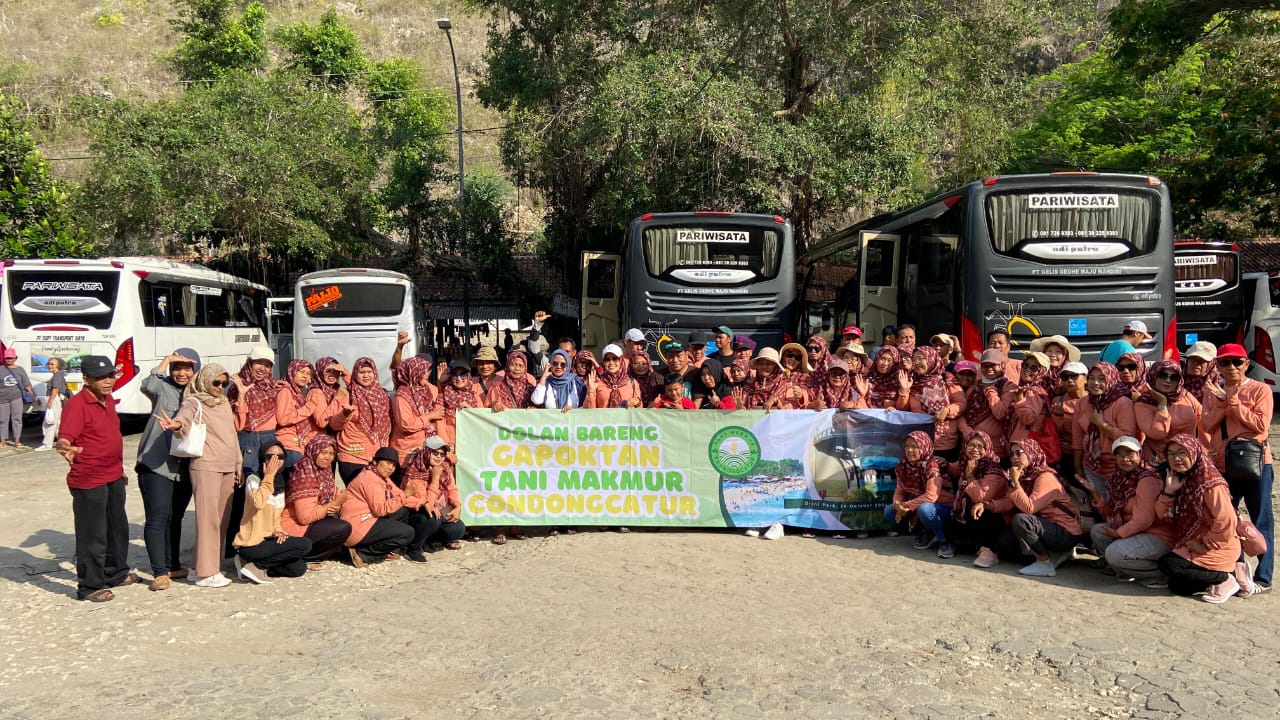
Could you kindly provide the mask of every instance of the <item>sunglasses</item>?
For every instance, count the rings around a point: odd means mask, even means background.
[[[287,456],[281,453],[268,453],[265,457],[269,459],[283,459]]]
[[[1178,381],[1182,380],[1182,374],[1175,372],[1162,371],[1157,373],[1156,376],[1159,379]]]
[[[567,367],[567,364],[563,362],[553,362],[549,364],[552,367],[558,367],[562,368]]]
[[[448,451],[444,449],[440,449],[436,450],[432,450],[430,451],[432,455],[443,456],[447,455]]]
[[[1138,365],[1134,364],[1120,364],[1116,366],[1118,370],[1125,371],[1133,371],[1137,370]]]
[[[819,346],[808,346],[807,349],[810,352],[821,352],[822,348]]]
[[[1066,381],[1073,380],[1081,375],[1074,373],[1068,372],[1064,372],[1059,374],[1059,379]]]
[[[1242,367],[1247,361],[1245,358],[1225,358],[1217,360],[1217,365],[1220,367],[1225,367],[1229,366],[1234,367]]]
[[[222,388],[226,386],[228,382],[221,380],[215,380],[210,383],[212,387],[218,388]]]

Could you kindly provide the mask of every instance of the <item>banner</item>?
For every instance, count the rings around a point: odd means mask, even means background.
[[[795,527],[841,531],[886,529],[883,514],[896,486],[894,474],[906,435],[916,429],[932,433],[931,416],[897,411],[701,411],[609,409],[560,411],[465,409],[457,415],[458,484],[462,502],[462,520],[469,525],[603,525],[681,527],[765,527],[776,522]]]

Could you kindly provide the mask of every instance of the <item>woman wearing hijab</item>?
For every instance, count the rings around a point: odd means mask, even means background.
[[[532,393],[536,384],[533,378],[528,372],[528,357],[522,350],[513,350],[507,353],[505,369],[490,386],[486,404],[496,412],[511,408],[522,409],[530,407]]]
[[[314,365],[315,377],[312,382],[325,398],[325,405],[314,418],[318,431],[327,432],[330,421],[343,407],[349,404],[349,391],[352,381],[351,373],[333,357],[325,356],[316,361]]]
[[[617,408],[624,407],[637,408],[643,406],[641,386],[638,381],[629,375],[624,357],[624,352],[621,347],[615,344],[609,344],[602,351],[602,369],[595,383],[595,391],[588,394],[584,408]]]
[[[1141,355],[1135,352],[1128,352],[1121,355],[1115,364],[1119,379],[1130,399],[1137,401],[1148,388],[1147,369],[1145,361]]]
[[[788,404],[794,396],[791,392],[791,385],[784,375],[777,350],[766,347],[752,361],[754,377],[742,386],[735,397],[735,404],[744,409],[794,409]]]
[[[414,526],[416,532],[409,550],[421,552],[440,546],[452,550],[460,550],[466,529],[460,518],[461,502],[452,466],[447,459],[451,448],[438,437],[429,438],[422,451],[414,455],[405,470],[403,478],[405,503],[422,521]]]
[[[737,408],[732,388],[725,379],[723,368],[719,360],[712,358],[705,358],[699,370],[698,380],[695,384],[693,398],[696,405],[701,409],[733,410]]]
[[[211,363],[203,366],[187,386],[181,408],[175,418],[159,420],[162,426],[173,431],[174,437],[185,438],[194,424],[204,424],[205,440],[201,455],[191,459],[189,465],[196,510],[196,534],[193,563],[197,586],[213,588],[224,587],[231,582],[219,571],[230,520],[233,490],[242,477],[241,456],[233,412],[226,396],[226,388],[230,384],[229,375],[222,365]]]
[[[900,368],[901,364],[897,348],[886,344],[877,352],[867,376],[870,387],[867,396],[867,408],[906,410],[908,406],[911,380],[909,372]]]
[[[1168,588],[1176,594],[1188,596],[1203,592],[1205,602],[1221,603],[1238,593],[1247,597],[1254,590],[1247,565],[1240,569],[1241,546],[1236,531],[1237,514],[1226,483],[1201,443],[1191,435],[1176,435],[1167,444],[1168,468],[1156,509],[1157,514],[1167,514],[1176,529],[1173,550],[1158,562],[1168,581]]]
[[[329,427],[337,433],[336,438],[339,474],[344,483],[349,483],[371,462],[377,449],[390,444],[391,426],[390,398],[380,385],[376,363],[369,357],[361,357],[353,364],[353,382],[350,386],[346,403],[342,404],[330,420]]]
[[[376,451],[374,460],[346,489],[347,496],[339,514],[352,528],[345,541],[353,565],[359,569],[369,563],[380,562],[396,553],[403,553],[412,562],[427,562],[420,550],[408,551],[415,536],[415,528],[410,522],[421,525],[424,518],[414,516],[406,506],[404,493],[391,479],[399,469],[398,453],[393,448],[385,447]]]
[[[395,395],[393,404],[393,424],[391,436],[391,446],[399,452],[402,465],[407,464],[410,455],[418,450],[426,438],[437,434],[437,422],[444,417],[444,408],[437,401],[436,393],[429,381],[430,364],[424,358],[412,357],[401,362],[394,372]]]
[[[812,369],[805,381],[812,397],[816,388],[826,381],[826,371],[831,361],[835,359],[830,351],[828,341],[820,335],[812,335],[806,343],[807,363]]]
[[[1004,497],[1008,491],[1008,476],[1000,463],[991,438],[985,432],[975,431],[966,435],[960,462],[952,466],[952,473],[959,476],[951,515],[959,525],[963,525],[964,535],[980,548],[973,565],[980,568],[990,568],[1000,563],[995,549],[1000,546],[1009,530],[1004,515],[991,509],[992,503]]]
[[[834,409],[842,411],[865,407],[865,397],[869,387],[865,379],[851,374],[848,363],[837,357],[828,361],[822,375],[822,380],[818,382],[810,389],[811,401],[807,408],[813,410]],[[817,375],[816,370],[811,378]]]
[[[246,506],[235,539],[236,554],[235,565],[240,578],[258,584],[267,584],[267,577],[299,577],[306,573],[307,564],[304,558],[311,552],[311,542],[304,537],[294,537],[285,532],[281,524],[285,503],[284,484],[280,478],[285,456],[283,448],[276,443],[262,449],[259,465],[262,469],[246,478]]]
[[[290,477],[285,496],[285,506],[280,523],[282,529],[290,536],[307,538],[313,544],[307,560],[312,561],[324,560],[343,548],[345,540],[351,532],[351,524],[338,516],[346,499],[346,491],[337,491],[334,476],[334,466],[336,459],[336,442],[328,434],[318,434],[310,440],[302,458],[296,465]],[[311,565],[312,570],[320,568]]]
[[[312,366],[304,360],[294,359],[287,368],[285,381],[276,397],[275,415],[277,427],[275,437],[286,451],[286,468],[291,468],[301,457],[304,449],[312,437],[318,433],[321,426],[317,418],[326,411],[327,401],[324,394],[314,383]]]
[[[651,359],[648,353],[643,350],[636,350],[629,360],[628,374],[639,384],[641,394],[642,406],[648,406],[662,393],[662,381],[660,376],[653,371]]]
[[[1009,409],[1007,413],[1007,436],[1010,443],[1020,441],[1034,434],[1039,435],[1049,414],[1050,391],[1051,387],[1049,371],[1050,361],[1043,352],[1027,352],[1021,364],[1020,371],[1021,378],[1019,383],[1013,390]]]
[[[1154,467],[1164,462],[1164,450],[1167,439],[1179,434],[1196,435],[1199,431],[1203,412],[1201,404],[1183,389],[1183,375],[1179,363],[1168,360],[1161,360],[1152,364],[1147,372],[1146,389],[1134,403],[1136,425],[1143,438],[1143,448],[1146,459]]]
[[[966,410],[959,416],[958,429],[961,435],[966,437],[973,432],[982,432],[993,441],[995,453],[999,456],[1007,455],[1006,424],[1008,404],[1012,403],[1017,385],[1008,381],[1005,372],[1005,359],[1003,353],[996,349],[987,349],[981,355],[977,382],[970,387],[965,396]],[[962,373],[958,362],[957,375]]]
[[[564,349],[558,349],[551,356],[547,369],[532,394],[531,401],[534,406],[565,411],[581,407],[587,396],[587,387],[583,380],[569,371],[569,366],[572,362],[570,355]]]
[[[1085,385],[1088,395],[1078,403],[1072,428],[1072,447],[1076,467],[1083,479],[1082,486],[1091,487],[1100,494],[1106,492],[1106,478],[1114,473],[1115,465],[1110,449],[1115,440],[1122,436],[1139,436],[1133,404],[1120,380],[1115,367],[1109,363],[1099,361],[1088,373]]]
[[[1183,359],[1184,389],[1203,406],[1207,405],[1210,394],[1209,388],[1222,388],[1224,382],[1216,363],[1217,348],[1214,344],[1203,341],[1194,344]]]
[[[1074,506],[1056,472],[1048,466],[1045,452],[1035,440],[1026,439],[1012,442],[1006,495],[990,503],[992,511],[1012,516],[1010,525],[1017,544],[1017,558],[1030,551],[1036,561],[1018,570],[1021,574],[1036,577],[1054,577],[1058,566],[1082,537]]]
[[[1110,571],[1122,580],[1130,578],[1146,584],[1155,583],[1163,586],[1163,576],[1157,562],[1172,549],[1175,529],[1165,516],[1156,510],[1160,493],[1163,488],[1163,479],[1152,465],[1144,459],[1141,444],[1136,437],[1124,436],[1115,440],[1112,447],[1116,470],[1107,480],[1108,489],[1107,498],[1094,492],[1093,503],[1104,519],[1089,530],[1093,545],[1103,557]]]
[[[959,387],[948,383],[944,375],[945,361],[932,346],[921,346],[915,348],[912,354],[913,377],[908,395],[908,409],[913,412],[929,415],[935,420],[931,454],[935,452],[951,460],[958,457],[959,435],[956,420],[966,407],[964,393]]]
[[[456,442],[457,414],[461,409],[486,407],[480,386],[472,382],[470,366],[465,362],[455,360],[448,374],[441,378],[439,404],[443,411],[443,416],[436,423],[437,434],[448,444],[452,446]]]
[[[161,591],[169,588],[171,579],[187,578],[187,570],[182,566],[179,556],[183,518],[193,495],[187,460],[170,455],[171,433],[161,423],[159,418],[171,418],[177,414],[182,403],[182,396],[199,366],[199,355],[191,348],[180,348],[161,360],[155,369],[142,380],[141,391],[152,401],[152,413],[139,441],[135,470],[144,504],[145,520],[143,535],[153,577],[150,590]]]
[[[904,439],[904,458],[895,468],[896,486],[892,501],[885,509],[885,520],[896,525],[904,521],[916,526],[914,548],[923,550],[939,544],[938,558],[954,557],[954,549],[946,536],[943,525],[951,513],[951,505],[954,501],[954,494],[943,488],[943,476],[947,473],[946,461],[933,455],[933,441],[926,432],[913,431]]]
[[[228,398],[236,415],[239,442],[242,455],[241,463],[246,473],[259,471],[258,463],[262,448],[276,442],[276,400],[281,388],[273,376],[274,354],[269,347],[261,346],[252,349],[238,373],[232,377],[233,385],[228,391]]]

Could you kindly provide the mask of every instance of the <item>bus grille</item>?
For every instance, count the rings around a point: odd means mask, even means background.
[[[646,297],[646,308],[649,313],[690,313],[697,314],[726,312],[743,313],[776,313],[777,293],[728,294],[724,295],[683,294],[656,292],[647,292]]]
[[[1121,275],[1102,275],[1055,277],[991,274],[991,288],[995,293],[1006,296],[1015,295],[1033,296],[1037,293],[1051,293],[1055,292],[1070,293],[1150,293],[1159,291],[1158,278],[1157,273],[1133,273]]]

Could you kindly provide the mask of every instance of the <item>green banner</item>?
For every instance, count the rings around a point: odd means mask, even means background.
[[[909,431],[933,428],[929,416],[893,411],[691,411],[611,409],[560,411],[467,409],[458,413],[458,481],[465,522],[470,525],[608,525],[680,527],[764,527],[777,522],[796,527],[835,530],[883,529],[883,510],[894,490],[893,470],[902,454],[901,443]]]

